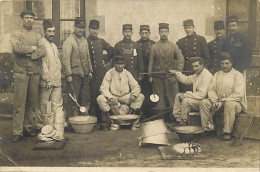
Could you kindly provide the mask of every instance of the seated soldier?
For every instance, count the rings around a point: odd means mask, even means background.
[[[211,82],[213,78],[213,75],[205,68],[204,67],[204,60],[199,57],[193,57],[189,58],[189,60],[190,65],[191,64],[194,74],[192,75],[186,76],[180,72],[173,70],[169,70],[168,72],[175,74],[178,81],[186,85],[193,85],[193,92],[189,91],[185,93],[179,93],[176,95],[173,110],[173,115],[175,118],[177,123],[181,125],[187,125],[188,115],[191,110],[195,111],[199,111],[199,104],[202,99],[206,98],[207,94],[208,87]]]
[[[201,100],[200,106],[201,124],[204,129],[207,130],[207,123],[213,124],[212,114],[211,113],[212,109],[215,109],[217,111],[224,111],[224,133],[223,140],[231,140],[231,133],[233,129],[234,119],[235,121],[235,115],[239,113],[243,110],[246,111],[247,107],[245,99],[246,86],[245,79],[242,74],[238,71],[232,68],[233,61],[230,56],[222,55],[220,60],[221,70],[214,74],[213,80],[209,87],[208,92],[208,99]]]
[[[107,130],[110,124],[110,115],[113,115],[112,111],[110,106],[114,106],[118,104],[118,103],[125,104],[129,105],[130,106],[128,114],[133,114],[137,113],[141,106],[144,100],[144,95],[140,93],[141,89],[137,82],[133,77],[131,73],[125,69],[124,70],[125,65],[124,60],[121,56],[116,56],[115,59],[115,67],[114,67],[107,72],[100,87],[101,96],[100,94],[97,98],[97,101],[99,105],[99,106],[103,113],[102,116],[102,126],[104,130]]]

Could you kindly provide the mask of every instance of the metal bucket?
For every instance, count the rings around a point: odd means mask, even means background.
[[[144,123],[142,123],[141,126],[141,140],[139,144],[140,147],[141,145],[142,144],[153,144],[168,145],[167,133],[167,129],[163,120],[161,119],[157,120],[151,121]]]

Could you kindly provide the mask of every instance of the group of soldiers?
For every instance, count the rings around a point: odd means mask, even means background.
[[[53,42],[55,34],[55,27],[51,20],[43,20],[43,38],[32,29],[35,15],[32,11],[23,11],[20,15],[23,20],[23,29],[13,33],[11,37],[12,48],[15,55],[14,72],[14,83],[13,138],[14,142],[20,141],[24,134],[28,136],[37,136],[37,130],[53,121],[55,110],[63,104],[61,93],[61,70],[63,70],[66,80],[66,91],[74,100],[68,97],[68,102],[72,110],[72,116],[85,115],[96,115],[104,130],[109,129],[109,116],[113,114],[111,108],[119,103],[129,105],[129,114],[148,113],[152,106],[149,96],[153,91],[159,96],[159,100],[154,106],[159,107],[173,107],[173,116],[180,125],[187,125],[187,115],[191,110],[201,110],[202,127],[207,130],[207,122],[212,122],[212,118],[208,115],[212,108],[220,108],[224,106],[224,130],[226,139],[230,139],[235,115],[243,109],[246,110],[246,106],[242,102],[245,91],[245,80],[241,73],[250,66],[251,56],[248,41],[239,31],[238,19],[234,16],[227,18],[229,32],[226,37],[223,20],[214,22],[215,39],[207,44],[206,39],[202,36],[196,34],[193,19],[184,20],[183,25],[187,36],[178,40],[176,44],[167,39],[170,31],[168,23],[159,23],[159,31],[160,39],[157,43],[149,38],[150,32],[149,25],[140,25],[140,32],[141,39],[136,42],[132,40],[133,29],[131,24],[124,24],[122,29],[123,39],[113,47],[103,39],[98,37],[100,22],[92,19],[89,24],[89,35],[85,39],[86,20],[76,16],[74,24],[74,31],[63,43],[62,53],[60,57],[57,47]],[[87,112],[81,112],[77,104],[88,108]],[[219,71],[213,76],[207,69],[211,71]],[[188,76],[183,74],[189,72],[195,73]],[[194,85],[191,91],[187,85]],[[52,113],[48,112],[50,107]]]

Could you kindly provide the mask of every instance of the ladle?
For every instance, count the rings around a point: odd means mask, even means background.
[[[152,87],[153,94],[150,95],[150,100],[155,103],[156,102],[160,101],[159,100],[159,96],[156,94],[155,93],[154,89],[153,82],[151,83]]]

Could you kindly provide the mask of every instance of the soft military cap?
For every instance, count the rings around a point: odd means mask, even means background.
[[[34,17],[35,15],[35,13],[31,11],[27,10],[24,10],[26,11],[22,11],[20,14],[20,17],[23,18],[25,14],[26,15],[30,15]]]
[[[238,17],[236,16],[232,16],[228,17],[226,22],[227,24],[231,22],[238,22]]]
[[[89,28],[94,29],[99,29],[99,24],[101,23],[97,20],[90,20],[89,27]]]
[[[159,23],[159,29],[169,29],[169,24],[167,23]]]
[[[50,28],[55,27],[51,20],[49,20],[45,19],[44,21],[43,19],[43,27],[44,31],[48,28]]]
[[[140,31],[145,30],[150,31],[149,25],[140,25]]]
[[[75,20],[74,25],[77,27],[86,27],[86,22],[83,18],[79,17],[76,17]]]
[[[224,29],[224,21],[215,21],[214,24],[214,29],[216,30],[220,29]]]
[[[189,63],[193,63],[199,61],[204,62],[202,58],[200,57],[191,57],[188,59]]]
[[[188,19],[188,20],[183,21],[183,26],[194,26],[193,20],[192,19]]]
[[[124,58],[121,56],[115,56],[115,64],[124,64],[125,62],[124,63]]]
[[[132,24],[124,24],[123,27],[123,31],[128,30],[134,30],[132,28]]]

